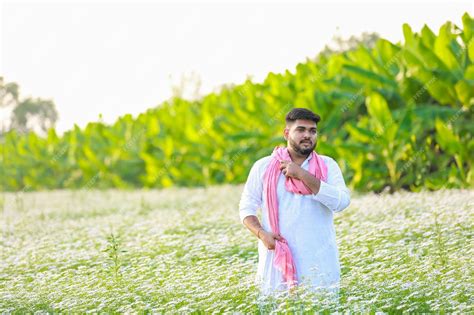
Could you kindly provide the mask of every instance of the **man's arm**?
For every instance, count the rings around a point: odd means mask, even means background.
[[[313,192],[312,197],[315,200],[320,202],[334,212],[339,212],[348,207],[350,203],[350,192],[346,185],[340,169],[337,163],[331,158],[328,163],[328,178],[327,183],[321,181],[302,168],[297,164],[293,162],[283,161],[281,166],[282,172],[287,176],[293,177],[302,180],[305,184]]]
[[[310,173],[304,169],[300,167],[300,175],[299,173],[300,178],[307,187],[311,190],[313,194],[317,194],[319,192],[321,184],[321,181]]]
[[[240,218],[242,223],[256,236],[261,239],[265,246],[269,249],[275,249],[275,239],[282,240],[280,236],[264,230],[259,221],[257,215],[257,210],[261,205],[262,202],[263,186],[262,176],[259,163],[255,163],[251,169],[240,200],[239,207]]]
[[[294,178],[299,179],[311,190],[313,194],[317,194],[319,192],[321,181],[310,173],[297,164],[293,162],[289,161],[282,161],[280,168],[285,176]]]
[[[248,178],[241,196],[239,205],[240,219],[247,229],[254,234],[259,238],[262,236],[263,232],[265,232],[257,216],[257,210],[260,206],[262,202],[263,187],[263,183],[261,179],[260,169],[260,165],[257,163],[255,163],[250,170]]]
[[[245,218],[248,216],[257,216],[257,210],[261,205],[262,201],[263,187],[263,183],[261,179],[260,169],[260,165],[257,161],[252,167],[249,173],[246,183],[242,192],[239,204],[239,210],[240,220],[243,224]]]
[[[265,231],[261,225],[257,217],[252,215],[246,217],[243,222],[244,225],[255,235],[260,239],[261,239],[267,249],[271,250],[275,249],[275,240],[283,241],[283,238],[281,236],[269,231]]]
[[[263,228],[261,225],[257,216],[251,215],[244,218],[243,224],[248,228],[246,229],[250,230],[255,236],[259,237],[261,235]]]
[[[349,206],[351,197],[350,195],[350,191],[345,184],[345,182],[341,171],[336,161],[331,158],[328,163],[328,178],[327,182],[322,182],[319,190],[317,194],[313,194],[312,197],[315,200],[320,202],[328,208],[334,212],[339,212],[343,210]]]

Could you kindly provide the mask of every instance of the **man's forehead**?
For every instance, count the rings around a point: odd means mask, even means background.
[[[296,128],[302,127],[303,128],[309,128],[307,129],[313,128],[317,128],[317,126],[315,122],[308,120],[300,120],[298,119],[293,123],[291,127]]]

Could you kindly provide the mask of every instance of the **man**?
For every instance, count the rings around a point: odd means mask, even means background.
[[[319,116],[308,109],[295,108],[286,115],[286,126],[284,130],[284,137],[287,142],[287,147],[277,147],[272,154],[255,162],[251,169],[240,200],[239,209],[241,222],[259,239],[258,244],[259,260],[256,278],[264,295],[287,290],[299,284],[313,289],[328,288],[338,292],[340,277],[340,266],[333,222],[333,213],[344,210],[350,204],[350,192],[346,186],[338,164],[331,157],[316,154],[314,150],[317,143],[317,124],[320,120]],[[257,216],[258,208],[262,209],[262,226]]]

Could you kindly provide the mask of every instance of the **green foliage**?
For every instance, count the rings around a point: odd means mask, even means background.
[[[319,128],[318,153],[331,156],[339,162],[347,183],[353,189],[363,191],[380,191],[386,188],[393,192],[402,189],[416,191],[422,188],[467,187],[473,184],[472,160],[474,145],[473,138],[474,70],[473,19],[466,12],[461,28],[447,21],[436,34],[426,26],[417,34],[407,25],[403,25],[404,43],[395,44],[381,38],[371,47],[361,46],[344,52],[320,55],[317,61],[308,61],[297,65],[295,73],[269,74],[263,83],[254,83],[249,80],[240,85],[224,87],[220,92],[210,94],[197,101],[174,98],[136,117],[125,115],[109,126],[101,123],[91,123],[82,131],[77,126],[60,137],[51,129],[46,138],[32,134],[22,136],[13,131],[6,135],[0,148],[1,184],[2,190],[108,187],[128,188],[139,187],[199,186],[226,183],[240,183],[244,181],[252,164],[256,159],[270,154],[274,146],[283,143],[284,116],[292,107],[305,107],[316,111],[322,118]]]

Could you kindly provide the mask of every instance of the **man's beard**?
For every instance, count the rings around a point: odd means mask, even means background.
[[[291,139],[290,139],[289,143],[292,149],[296,152],[304,156],[307,156],[315,149],[317,141],[315,140],[312,146],[304,147],[303,148],[301,141],[300,144],[298,144],[296,142]],[[310,140],[309,142],[311,142]]]

